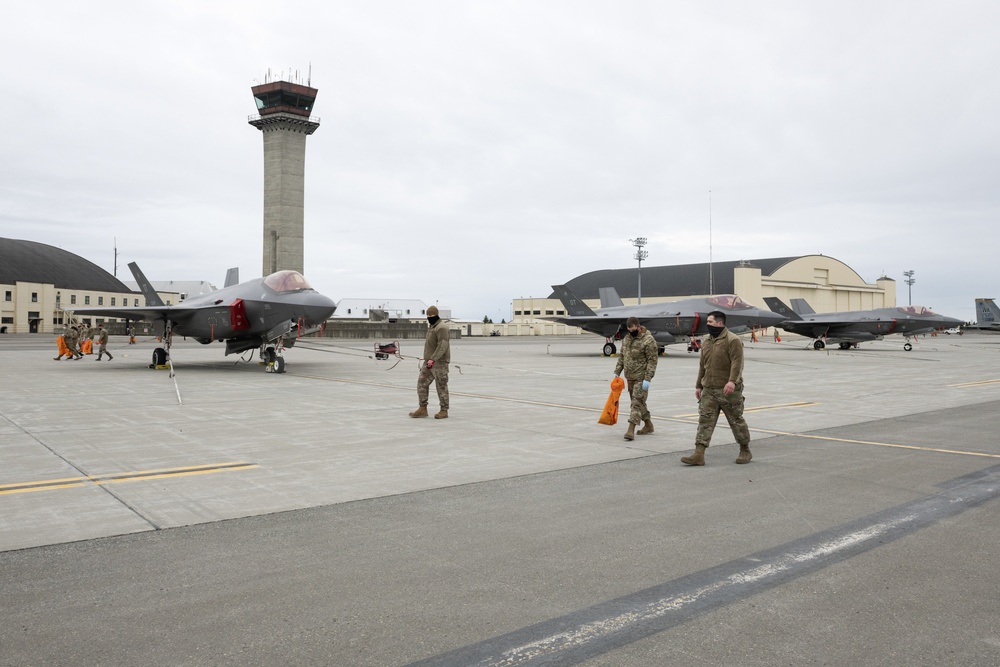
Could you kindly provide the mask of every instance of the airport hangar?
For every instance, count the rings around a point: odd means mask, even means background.
[[[805,298],[817,312],[867,309],[896,306],[896,282],[883,276],[873,284],[866,283],[857,272],[838,259],[822,255],[802,256],[642,268],[643,302],[653,303],[693,296],[734,293],[753,305],[762,306],[764,296],[776,296],[787,302],[794,298]],[[0,289],[4,294],[0,306],[0,330],[4,333],[55,333],[70,322],[66,311],[89,306],[141,305],[142,296],[99,266],[66,250],[33,241],[0,238]],[[488,335],[495,331],[503,335],[554,335],[583,333],[580,329],[541,319],[566,314],[563,306],[553,293],[547,298],[513,299],[511,323],[455,323],[465,336]],[[580,275],[565,283],[578,297],[593,307],[599,306],[598,289],[613,286],[626,304],[638,303],[638,268],[598,270]],[[160,293],[165,303],[179,303],[186,294],[171,291]],[[412,312],[421,312],[420,303],[410,304]]]
[[[820,254],[799,256],[666,266],[645,267],[641,269],[641,300],[646,304],[721,294],[738,294],[745,302],[765,308],[764,297],[778,297],[787,303],[794,298],[803,298],[818,312],[863,310],[896,306],[896,281],[884,276],[869,284],[852,268],[840,260]],[[614,287],[626,306],[639,303],[639,272],[637,268],[607,269],[585,273],[564,283],[576,296],[593,308],[600,307],[599,288]],[[546,298],[521,298],[512,301],[512,323],[504,334],[546,334],[553,324],[541,318],[565,316],[565,308],[553,292]]]

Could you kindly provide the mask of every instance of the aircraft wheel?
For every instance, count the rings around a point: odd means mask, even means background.
[[[656,349],[658,349],[658,355],[662,355],[665,354],[666,349],[664,346],[660,346]]]
[[[285,361],[284,357],[276,357],[274,361],[274,373],[285,373]]]
[[[606,343],[603,348],[603,352],[604,356],[612,356],[616,351],[616,346],[612,343]]]
[[[843,342],[839,344],[840,349],[845,350],[852,348],[852,344],[848,342]]]
[[[911,351],[912,349],[912,345],[908,342],[904,344],[904,350],[907,351]]]
[[[152,362],[154,367],[159,366],[165,365],[167,360],[167,354],[165,348],[155,348],[152,355]]]
[[[821,350],[825,348],[826,347],[825,343],[821,340],[816,340],[813,346],[815,350]]]

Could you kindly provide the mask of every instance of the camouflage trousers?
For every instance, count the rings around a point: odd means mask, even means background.
[[[722,388],[703,388],[701,398],[699,402],[699,422],[695,441],[696,445],[708,446],[714,432],[720,412],[726,416],[735,439],[738,444],[746,446],[750,444],[750,436],[748,427],[743,417],[744,405],[743,386],[740,382],[732,394],[726,396]]]
[[[627,379],[627,386],[630,398],[630,411],[628,423],[637,425],[651,418],[650,412],[647,407],[648,390],[642,390],[642,380]]]
[[[427,369],[426,364],[422,366],[419,373],[417,387],[419,406],[428,406],[429,388],[432,383],[436,384],[437,393],[441,410],[447,411],[449,407],[449,395],[448,386],[449,366],[448,362],[437,362],[432,369]]]

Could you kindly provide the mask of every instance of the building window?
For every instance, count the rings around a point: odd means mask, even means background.
[[[533,313],[533,315],[540,315],[540,310],[534,310]]]
[[[547,316],[551,316],[554,315],[554,311],[552,310],[546,310],[545,312]]]
[[[99,296],[98,299],[98,305],[104,305],[104,300],[103,296]]]
[[[75,305],[77,302],[77,297],[74,293],[72,296],[71,294],[71,305]]]
[[[563,316],[565,315],[565,311],[561,310],[559,310],[555,312],[558,314],[556,315]]]
[[[89,295],[85,295],[84,298],[84,304],[86,305],[90,305],[91,301],[90,302],[91,297]]]
[[[134,301],[134,306],[137,307],[139,306],[139,301],[136,297],[133,301]]]
[[[350,315],[351,313],[351,311],[350,307],[347,311],[347,314]]]
[[[522,313],[520,310],[515,310],[514,313],[515,316],[519,316],[523,314]]]
[[[31,299],[32,302],[34,303],[38,302],[38,296],[37,292],[32,292]]]
[[[111,306],[115,306],[116,304],[116,297],[111,297],[110,304]]]
[[[9,301],[8,302],[12,301],[12,291],[6,291],[5,294],[5,301]]]
[[[5,324],[11,324],[15,323],[13,317],[4,317],[0,318],[0,323]]]

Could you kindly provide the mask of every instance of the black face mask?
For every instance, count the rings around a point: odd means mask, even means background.
[[[629,330],[629,334],[634,338],[638,336],[640,332],[639,329],[635,329],[637,330]]]
[[[439,316],[431,316],[427,318],[428,322],[431,326],[435,325],[439,320]]]
[[[720,326],[706,325],[709,333],[714,339],[719,336],[725,328],[724,326]]]

